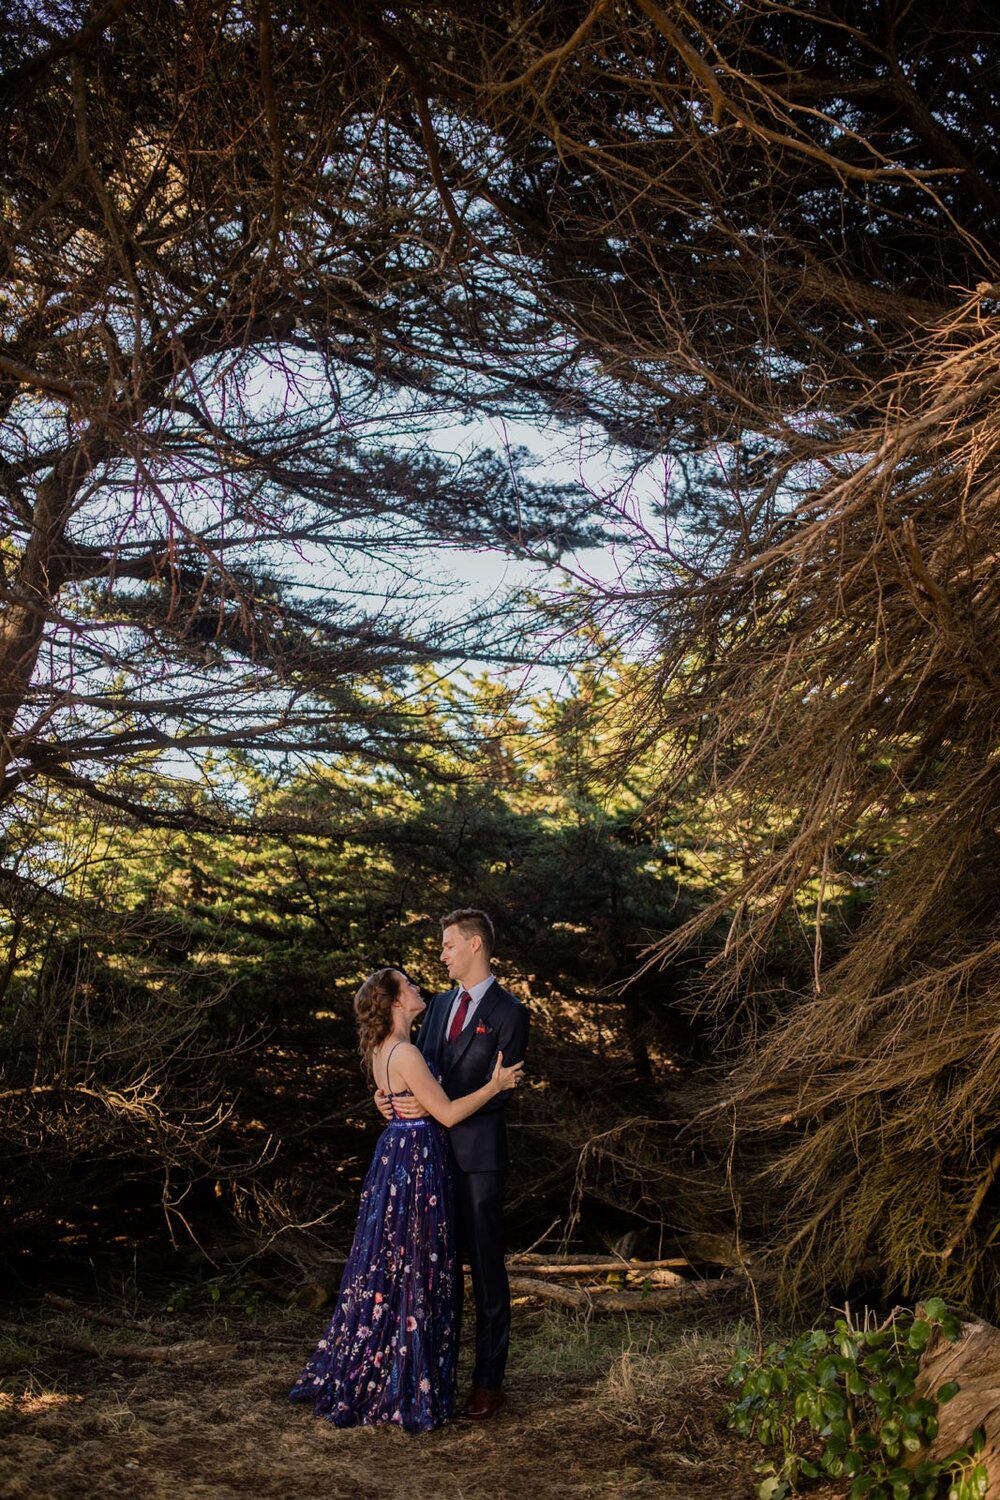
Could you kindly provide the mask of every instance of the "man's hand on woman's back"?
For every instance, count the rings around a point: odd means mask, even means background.
[[[374,1095],[374,1100],[375,1106],[384,1119],[388,1121],[394,1118],[394,1114],[389,1096],[384,1089],[380,1087],[376,1091]]]
[[[395,1110],[388,1094],[381,1088],[376,1091],[374,1098],[375,1106],[386,1121],[390,1121],[394,1118],[419,1118],[427,1114],[427,1110],[410,1094],[398,1094],[394,1096]]]

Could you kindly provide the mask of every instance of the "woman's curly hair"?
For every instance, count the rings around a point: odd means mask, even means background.
[[[391,968],[384,968],[369,976],[361,985],[354,998],[354,1009],[357,1021],[360,1055],[367,1071],[372,1073],[372,1054],[392,1029],[392,1004],[399,996],[401,985],[401,977],[398,971]]]

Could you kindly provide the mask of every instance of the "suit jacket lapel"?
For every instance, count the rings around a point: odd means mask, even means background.
[[[445,1059],[449,1072],[457,1064],[467,1049],[480,1024],[487,1023],[500,996],[500,986],[495,980],[482,997],[472,1017],[453,1046],[448,1049],[442,1048],[441,1056]]]
[[[440,1066],[442,1059],[445,1026],[452,1002],[458,989],[453,990],[435,998],[437,1002],[432,1001],[431,1009],[426,1019],[427,1039],[425,1047],[421,1049],[426,1059]]]

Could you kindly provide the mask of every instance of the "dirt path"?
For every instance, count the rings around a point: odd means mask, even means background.
[[[481,1426],[457,1422],[435,1433],[412,1438],[394,1429],[338,1430],[285,1400],[300,1361],[296,1347],[247,1349],[226,1361],[176,1367],[79,1356],[32,1343],[30,1328],[0,1348],[0,1500],[72,1500],[107,1496],[122,1500],[473,1500],[582,1500],[587,1497],[633,1497],[652,1500],[752,1500],[752,1453],[726,1430],[722,1410],[728,1393],[721,1379],[738,1329],[661,1321],[632,1330],[606,1318],[585,1327],[573,1320],[517,1308],[508,1404],[498,1418]],[[268,1325],[189,1321],[184,1332],[218,1339],[264,1332],[301,1340],[304,1357],[322,1319],[296,1312]]]

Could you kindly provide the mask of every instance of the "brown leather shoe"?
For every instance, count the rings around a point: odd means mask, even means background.
[[[505,1393],[501,1390],[490,1390],[479,1388],[473,1388],[470,1397],[459,1413],[460,1417],[472,1420],[486,1420],[495,1415],[505,1402]]]

